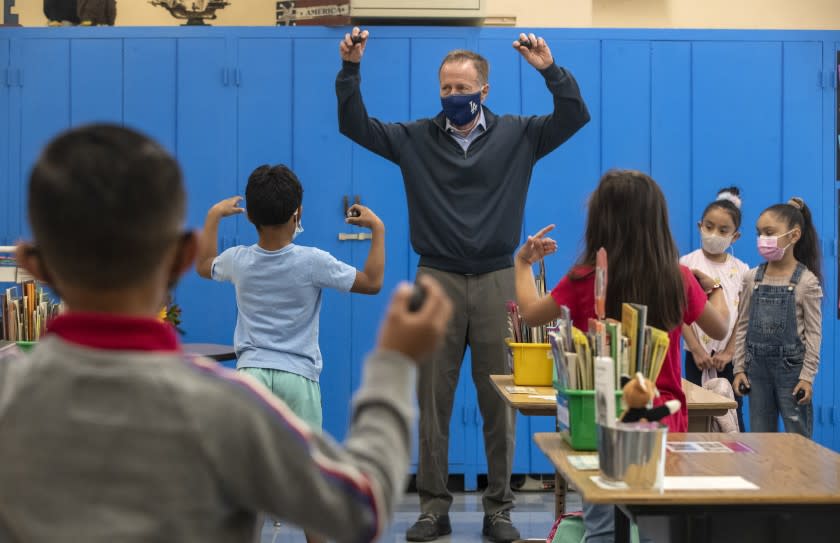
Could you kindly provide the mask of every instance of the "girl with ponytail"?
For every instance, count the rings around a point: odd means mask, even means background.
[[[762,213],[757,221],[758,249],[767,262],[748,272],[742,289],[736,333],[733,387],[737,395],[750,394],[749,411],[751,432],[775,432],[780,414],[786,431],[795,432],[810,438],[813,430],[812,387],[820,362],[822,280],[820,246],[810,211],[803,199],[794,197],[786,203],[771,206]]]

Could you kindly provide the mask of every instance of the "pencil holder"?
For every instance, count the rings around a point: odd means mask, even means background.
[[[512,366],[514,384],[521,386],[552,386],[554,362],[549,343],[517,343],[507,340],[509,359]]]
[[[612,481],[620,481],[626,484],[632,489],[646,489],[661,488],[664,478],[665,446],[668,428],[660,423],[617,423],[614,428],[598,426],[598,450],[600,470],[603,478]]]

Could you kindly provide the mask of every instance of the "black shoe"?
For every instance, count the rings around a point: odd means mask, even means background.
[[[510,510],[503,510],[490,515],[484,514],[482,534],[495,543],[510,543],[520,539],[520,533],[513,525],[510,519]]]
[[[421,542],[433,541],[440,537],[451,533],[451,526],[448,514],[437,515],[430,513],[423,513],[418,519],[406,532],[406,541]]]

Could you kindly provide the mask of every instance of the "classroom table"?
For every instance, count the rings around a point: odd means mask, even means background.
[[[235,359],[236,355],[233,346],[229,345],[208,343],[184,343],[182,347],[183,352],[207,357],[217,361],[226,361]]]
[[[740,476],[759,487],[751,490],[604,490],[590,479],[599,472],[578,470],[571,466],[567,456],[598,453],[574,451],[559,433],[535,433],[534,440],[562,476],[589,503],[616,505],[616,543],[629,542],[629,521],[635,522],[643,534],[657,543],[685,543],[706,542],[725,543],[782,542],[789,543],[838,541],[837,519],[840,514],[840,455],[797,434],[781,433],[756,434],[678,433],[668,435],[668,442],[702,441],[735,442],[745,446],[745,452],[719,453],[666,453],[665,476]]]
[[[683,379],[682,384],[686,399],[688,415],[688,430],[694,432],[711,430],[712,417],[725,414],[728,409],[733,409],[737,407],[736,402],[705,389]],[[556,400],[545,399],[527,394],[510,394],[505,387],[514,385],[512,375],[491,375],[490,379],[498,393],[503,397],[507,404],[527,416],[549,416],[556,417]],[[555,478],[555,512],[558,517],[564,513],[566,489],[565,482],[557,472]],[[553,387],[531,387],[535,389],[535,396],[555,396],[555,391]]]
[[[686,398],[688,414],[688,430],[691,432],[710,431],[713,417],[723,415],[729,410],[737,407],[735,400],[731,400],[694,384],[682,378],[682,385]],[[527,416],[556,416],[556,400],[549,400],[542,398],[535,398],[528,394],[510,394],[505,387],[514,385],[512,375],[490,375],[491,380],[496,390],[510,406]],[[555,390],[550,387],[534,387],[536,396],[555,396]]]

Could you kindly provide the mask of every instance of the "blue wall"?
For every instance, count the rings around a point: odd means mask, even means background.
[[[184,167],[189,193],[188,226],[200,227],[209,205],[223,197],[242,192],[248,173],[258,164],[286,162],[300,175],[305,188],[302,243],[316,245],[359,267],[364,263],[368,242],[338,242],[336,233],[352,230],[342,222],[341,196],[358,195],[382,217],[388,227],[386,285],[378,297],[327,294],[322,317],[321,345],[324,355],[325,427],[343,437],[349,399],[358,382],[362,357],[371,348],[382,309],[395,282],[412,277],[417,259],[409,247],[404,193],[397,168],[344,139],[338,132],[333,80],[339,67],[338,40],[344,28],[195,28],[0,29],[0,197],[6,208],[0,219],[0,244],[28,235],[22,206],[26,175],[42,145],[60,130],[89,121],[112,121],[137,127],[154,136],[176,154]],[[735,183],[744,190],[744,239],[735,246],[736,255],[753,265],[758,262],[752,226],[762,208],[797,194],[811,205],[826,248],[823,364],[816,382],[816,440],[837,450],[840,445],[833,362],[840,342],[834,342],[837,302],[834,80],[838,32],[543,29],[557,62],[575,74],[592,114],[592,121],[564,146],[541,161],[534,172],[523,230],[529,233],[553,221],[562,250],[547,262],[551,282],[558,280],[579,251],[586,197],[605,169],[631,166],[651,173],[667,194],[674,233],[683,254],[697,247],[699,214],[719,187]],[[438,112],[436,71],[441,58],[450,49],[464,47],[480,50],[491,62],[489,106],[497,112],[536,114],[550,111],[551,99],[540,76],[509,46],[519,29],[375,27],[363,64],[363,92],[371,115],[395,122]],[[232,288],[188,275],[178,289],[188,341],[230,342],[235,318]],[[484,469],[483,448],[474,390],[466,367],[453,414],[450,465],[470,481]],[[519,418],[515,472],[550,472],[550,466],[530,441],[530,432],[551,429],[551,420]],[[220,234],[223,247],[255,240],[251,225],[239,218],[224,222]]]

